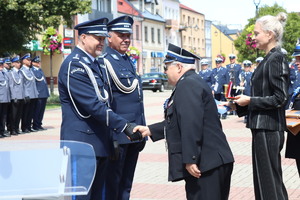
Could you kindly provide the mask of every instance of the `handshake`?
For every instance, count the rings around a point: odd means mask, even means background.
[[[134,123],[127,123],[127,125],[124,131],[124,132],[131,141],[142,141],[144,137],[149,136],[151,135],[149,134],[144,133],[144,129],[148,129],[148,127],[144,126],[138,126]],[[140,132],[141,131],[143,132]]]

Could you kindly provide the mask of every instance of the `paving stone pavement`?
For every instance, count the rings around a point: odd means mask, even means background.
[[[182,181],[172,183],[167,181],[168,162],[167,158],[167,154],[164,141],[159,141],[154,143],[150,140],[148,140],[144,150],[140,154],[136,171],[130,199],[135,200],[185,200],[184,182]],[[230,196],[229,200],[254,200],[252,177],[251,152],[251,134],[250,130],[246,128],[242,118],[230,114],[226,120],[222,120],[223,129],[235,157],[235,161],[231,184]],[[34,133],[20,135],[2,139],[0,141],[19,140],[58,140],[61,120],[61,109],[54,109],[45,111],[44,126],[47,130]],[[146,120],[148,124],[157,122],[163,119],[163,104],[166,98],[168,98],[171,92],[167,91],[162,93],[154,93],[150,91],[144,91],[144,99]],[[282,165],[284,182],[288,191],[290,200],[300,200],[300,181],[294,160],[284,158],[285,145],[282,151]]]

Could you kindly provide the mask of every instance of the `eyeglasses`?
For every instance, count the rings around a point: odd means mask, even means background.
[[[173,65],[177,64],[177,63],[173,61],[171,62],[170,62],[164,65],[164,71],[167,71],[170,66]]]
[[[235,57],[229,57],[229,59],[235,59]]]

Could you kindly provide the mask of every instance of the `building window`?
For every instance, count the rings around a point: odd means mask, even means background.
[[[158,43],[161,44],[161,30],[159,29],[157,29],[157,35]]]
[[[111,0],[97,0],[96,2],[97,10],[103,12],[111,12]]]
[[[144,27],[145,41],[146,42],[148,42],[148,27]]]
[[[151,28],[151,39],[152,43],[155,43],[155,37],[154,32],[154,28]]]
[[[139,25],[136,25],[136,40],[140,40],[139,35]]]

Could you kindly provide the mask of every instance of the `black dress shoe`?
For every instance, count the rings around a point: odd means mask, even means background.
[[[5,137],[1,134],[0,133],[0,138],[4,138]]]
[[[19,133],[20,132],[12,131],[11,130],[11,135],[18,135]]]
[[[39,130],[35,129],[32,128],[28,130],[31,132],[37,132]]]
[[[47,130],[47,129],[41,126],[41,127],[38,128],[39,131],[42,131]]]
[[[4,133],[3,136],[6,137],[10,137],[12,136],[8,133]]]
[[[29,133],[31,132],[27,129],[23,130],[22,129],[22,133]]]

